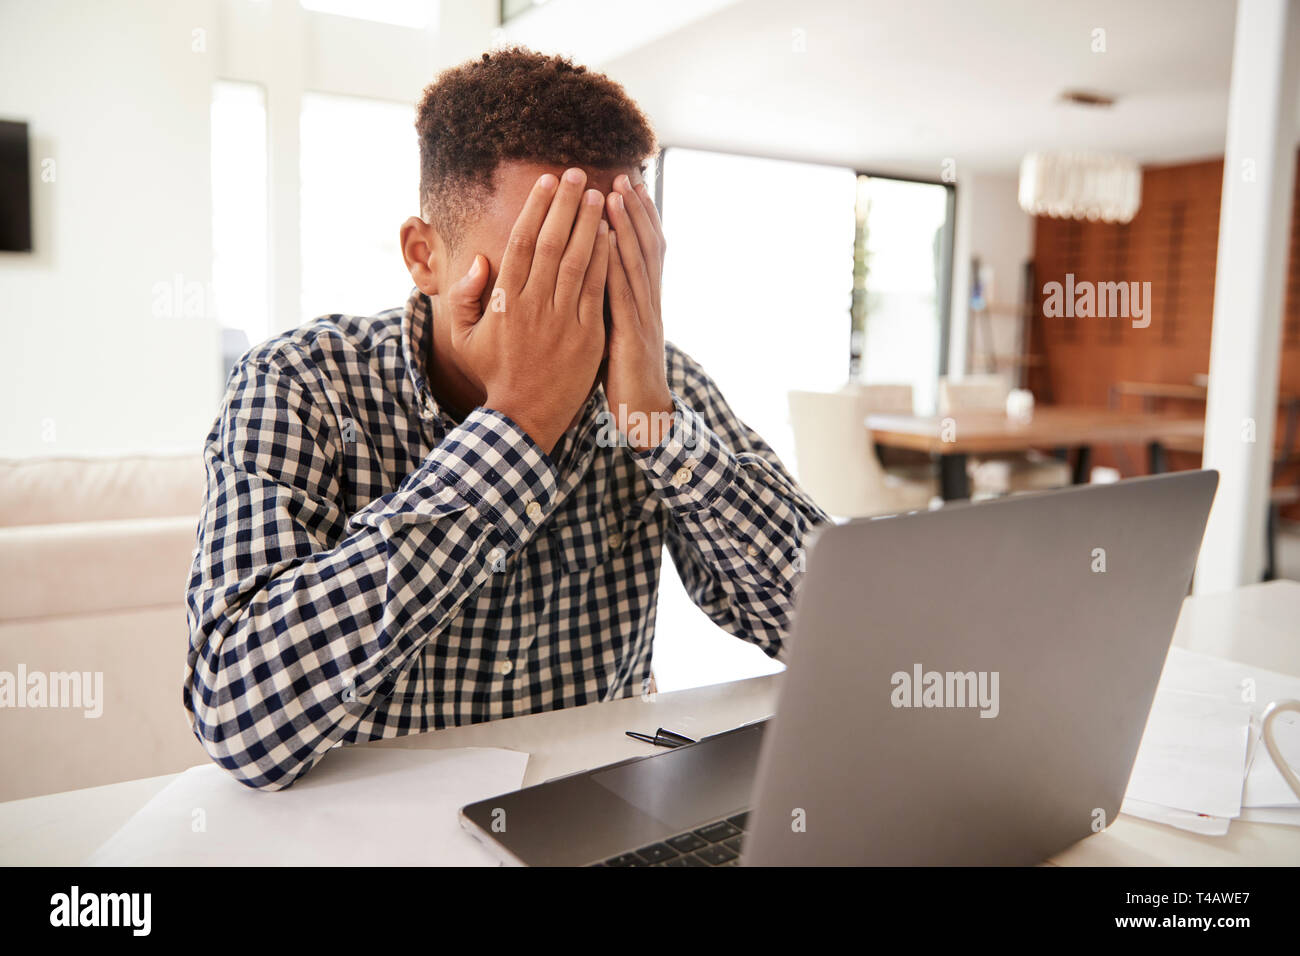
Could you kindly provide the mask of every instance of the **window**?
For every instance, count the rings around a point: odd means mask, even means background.
[[[703,365],[716,381],[739,416],[762,435],[785,462],[793,464],[793,438],[788,421],[787,390],[794,389],[834,390],[847,382],[850,298],[854,249],[856,177],[851,169],[670,147],[663,155],[662,213],[668,248],[663,291],[665,335]]]
[[[365,315],[403,304],[412,286],[399,247],[399,228],[407,217],[418,214],[418,149],[412,106],[368,99],[308,93],[303,96],[301,122],[301,235],[303,320],[331,312]]]
[[[846,384],[859,349],[863,381],[912,384],[918,411],[934,407],[947,319],[945,306],[950,279],[951,187],[856,173],[852,169],[672,147],[662,155],[661,210],[669,249],[664,278],[663,300],[665,335],[708,369],[739,416],[764,437],[786,464],[793,464],[793,439],[788,422],[786,393],[791,389],[834,390]],[[850,314],[856,279],[861,287],[862,334],[854,344]]]
[[[708,370],[739,417],[763,436],[786,465],[795,470],[786,394],[793,389],[833,391],[848,383],[853,353],[863,350],[862,375],[868,381],[912,383],[919,409],[934,401],[946,318],[942,308],[948,276],[949,187],[857,174],[854,169],[671,147],[661,156],[661,210],[668,247],[663,292],[665,335]],[[660,689],[666,691],[772,673],[782,668],[755,647],[705,626],[669,563],[664,565],[653,666]],[[867,269],[858,301],[865,325],[856,347],[853,342],[850,308],[854,300],[856,241],[861,233]]]
[[[227,369],[234,358],[251,344],[262,341],[269,333],[267,130],[267,116],[264,90],[257,84],[221,81],[214,84],[211,112],[211,163],[213,251],[213,288],[216,317],[223,328],[223,361]]]
[[[863,175],[858,178],[858,213],[864,220],[866,264],[861,380],[872,383],[911,383],[916,410],[923,413],[935,409],[946,318],[943,289],[947,282],[945,230],[949,229],[949,190],[942,185]]]

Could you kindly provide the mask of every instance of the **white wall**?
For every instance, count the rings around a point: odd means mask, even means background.
[[[949,374],[958,375],[967,371],[966,362],[970,331],[968,325],[971,257],[978,256],[984,269],[991,270],[993,281],[991,291],[987,286],[984,293],[995,313],[1017,309],[1023,296],[1022,268],[1033,252],[1033,219],[1018,206],[1018,175],[973,172],[963,173],[959,171],[957,185],[956,226],[954,242],[952,320],[949,354]],[[1017,321],[1013,316],[994,314],[993,319],[993,337],[996,351],[1007,352],[1016,349]],[[981,338],[976,343],[982,347],[985,341]]]
[[[6,3],[0,10],[0,117],[28,121],[31,133],[34,254],[0,253],[0,455],[9,456],[182,446],[198,448],[212,417],[220,385],[215,322],[209,317],[160,316],[157,284],[196,283],[205,291],[211,275],[208,144],[211,56],[192,49],[208,3],[178,5],[167,0],[106,0],[94,3],[50,0],[42,3]],[[202,298],[190,304],[202,312]]]
[[[210,111],[214,79],[250,79],[268,86],[272,185],[271,215],[272,323],[279,329],[298,324],[298,106],[303,90],[319,90],[413,103],[439,70],[490,45],[496,0],[442,2],[438,23],[426,32],[302,12],[296,0],[6,0],[0,7],[0,118],[26,120],[31,131],[34,254],[0,253],[0,457],[199,447],[215,414],[223,383],[211,280]],[[178,283],[191,296],[169,316],[159,292]],[[54,161],[52,182],[41,181],[47,159]]]

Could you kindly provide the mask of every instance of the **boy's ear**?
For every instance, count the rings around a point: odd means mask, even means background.
[[[425,295],[433,296],[439,292],[447,267],[447,252],[445,244],[435,228],[420,218],[413,216],[405,221],[400,228],[399,239],[405,263],[415,285]]]

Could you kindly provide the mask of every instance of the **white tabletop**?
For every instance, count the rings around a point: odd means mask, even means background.
[[[1052,859],[1054,864],[1091,866],[1142,865],[1216,866],[1223,865],[1300,865],[1300,827],[1233,820],[1225,837],[1205,836],[1121,814],[1107,830],[1081,841]],[[1291,675],[1300,675],[1300,582],[1274,581],[1220,594],[1189,597],[1184,602],[1173,641],[1176,646]]]
[[[524,785],[655,751],[625,735],[626,729],[652,733],[660,726],[699,738],[773,713],[780,674],[731,683],[573,708],[370,743],[363,746],[412,748],[503,747],[531,754]],[[0,865],[77,865],[176,776],[165,776],[0,803]],[[1300,828],[1234,821],[1225,837],[1201,836],[1121,814],[1110,828],[1069,848],[1050,862],[1061,865],[1294,865],[1300,862]],[[1272,582],[1221,595],[1187,598],[1173,642],[1179,646],[1290,674],[1300,674],[1300,582]]]

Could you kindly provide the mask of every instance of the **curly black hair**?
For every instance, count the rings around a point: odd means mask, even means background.
[[[415,119],[420,151],[420,198],[422,214],[454,249],[466,221],[477,212],[491,191],[495,171],[502,160],[520,160],[559,165],[580,165],[604,169],[633,166],[645,170],[645,160],[656,152],[656,138],[649,121],[620,84],[567,58],[540,54],[519,46],[489,52],[441,73],[424,91]]]

